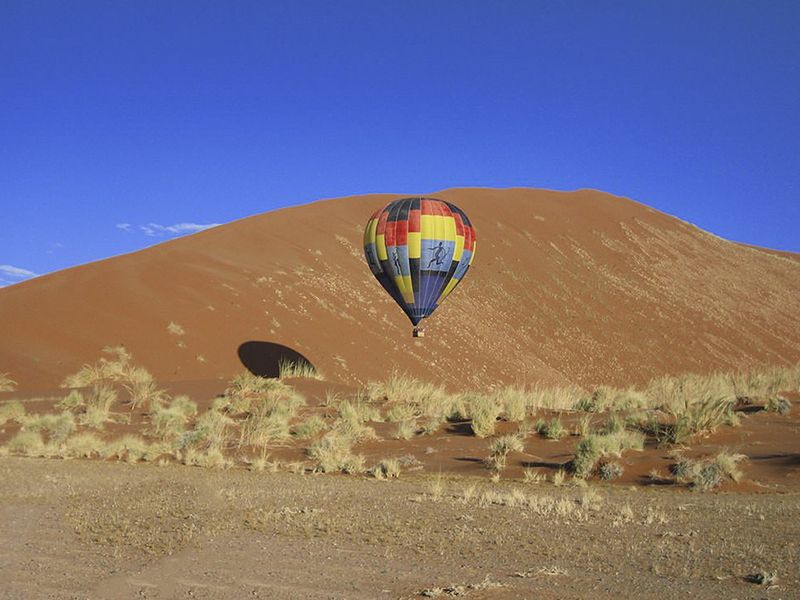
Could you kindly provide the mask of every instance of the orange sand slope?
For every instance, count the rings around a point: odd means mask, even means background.
[[[361,255],[362,227],[372,212],[399,194],[369,195],[329,200],[258,215],[133,253],[62,271],[0,290],[0,372],[10,372],[22,391],[52,388],[82,364],[97,359],[103,346],[123,344],[160,382],[232,377],[247,366],[267,374],[285,349],[307,357],[329,380],[352,384],[385,377],[395,368],[460,389],[506,383],[637,384],[659,374],[736,368],[754,363],[793,363],[800,360],[800,255],[763,250],[727,241],[634,201],[595,191],[558,192],[530,189],[455,189],[429,194],[455,203],[466,211],[478,230],[478,253],[466,280],[426,324],[427,338],[412,340],[409,321],[374,280]],[[183,335],[167,330],[171,321],[181,327]]]

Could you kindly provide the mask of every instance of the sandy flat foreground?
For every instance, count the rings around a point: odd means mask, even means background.
[[[0,596],[6,600],[44,598],[220,598],[319,599],[440,597],[561,599],[584,598],[800,598],[800,493],[695,493],[656,486],[644,489],[614,488],[593,484],[588,489],[508,482],[404,474],[402,480],[382,481],[353,476],[308,475],[74,461],[0,458]],[[778,572],[776,584],[763,586],[748,580],[758,572]]]

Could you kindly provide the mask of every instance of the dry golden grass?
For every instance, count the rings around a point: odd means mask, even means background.
[[[275,443],[284,442],[291,437],[290,423],[299,408],[305,404],[305,399],[300,395],[294,392],[287,393],[282,390],[271,393],[265,397],[252,402],[250,412],[241,424],[239,446],[248,445],[262,447]]]
[[[0,392],[11,392],[16,390],[17,386],[17,382],[11,378],[8,373],[0,373]]]
[[[236,376],[229,384],[224,393],[225,398],[223,402],[231,406],[230,412],[235,414],[248,411],[252,400],[263,398],[275,393],[291,393],[291,388],[284,383],[277,379],[260,377],[249,372],[245,372]]]
[[[40,432],[36,431],[19,431],[8,443],[6,447],[11,454],[33,457],[47,456],[46,447],[44,440]]]
[[[17,421],[26,414],[25,406],[18,400],[10,400],[0,403],[0,427],[9,421]]]
[[[293,437],[297,439],[304,440],[312,438],[328,428],[328,423],[320,415],[313,415],[304,421],[293,426],[291,432]]]
[[[106,442],[94,434],[88,432],[84,432],[72,436],[67,439],[62,447],[61,454],[63,458],[88,458],[105,455]]]
[[[186,333],[183,327],[176,322],[170,321],[167,327],[167,330],[169,334],[177,336],[182,336]]]
[[[486,461],[487,467],[493,472],[498,474],[505,470],[508,454],[512,452],[519,452],[523,451],[523,439],[518,435],[504,435],[493,440],[489,445],[490,454]]]
[[[381,418],[379,410],[375,407],[363,402],[346,400],[340,403],[338,407],[338,418],[334,421],[331,431],[344,438],[348,438],[355,443],[367,439],[374,439],[377,437],[373,428],[365,424],[371,421],[379,422]]]
[[[501,412],[501,408],[497,403],[494,397],[489,395],[477,394],[468,397],[468,411],[471,422],[471,427],[474,434],[478,437],[487,437],[494,434],[497,420]]]
[[[314,470],[325,473],[337,472],[354,473],[360,473],[364,471],[364,457],[353,453],[353,440],[347,436],[333,431],[328,433],[306,450],[308,455],[315,463]]]
[[[56,445],[63,443],[76,428],[76,423],[74,415],[67,411],[65,411],[60,414],[35,414],[27,415],[17,418],[22,427],[26,431],[47,432],[49,443]]]
[[[553,410],[562,411],[572,409],[576,402],[585,395],[585,390],[576,386],[546,387],[535,386],[527,392],[529,396],[528,405],[531,409]]]
[[[699,491],[708,491],[718,488],[726,478],[736,482],[740,481],[742,474],[738,465],[746,459],[744,455],[731,453],[727,450],[723,450],[713,457],[694,460],[689,459],[682,456],[678,456],[673,472],[677,481],[681,483],[688,483],[692,489]]]
[[[609,456],[621,457],[624,450],[641,450],[644,445],[644,435],[638,432],[623,429],[612,433],[600,434],[591,434],[581,440],[576,449],[574,458],[571,464],[571,469],[576,477],[584,479],[592,475],[602,459]]]
[[[175,397],[169,405],[165,405],[157,402],[149,414],[153,432],[156,436],[164,438],[172,438],[184,432],[188,421],[196,415],[198,411],[198,406],[185,395]]]
[[[279,379],[296,378],[303,378],[320,380],[324,379],[322,374],[310,363],[306,361],[279,361]]]
[[[383,480],[390,479],[396,479],[400,477],[401,471],[401,467],[399,461],[394,458],[388,458],[382,460],[374,467],[369,472],[377,479]]]

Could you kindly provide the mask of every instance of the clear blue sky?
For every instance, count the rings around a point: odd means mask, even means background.
[[[730,239],[800,252],[800,2],[684,1],[364,1],[108,1],[6,0],[0,8],[0,286],[25,278],[6,266],[38,274],[132,250],[193,230],[181,223],[207,225],[320,198],[371,192],[421,193],[454,186],[525,186],[561,189],[596,188],[637,199]]]

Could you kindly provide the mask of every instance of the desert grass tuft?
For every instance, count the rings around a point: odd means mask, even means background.
[[[526,483],[537,484],[546,481],[546,476],[541,472],[537,469],[529,468],[523,469],[523,481]]]
[[[267,446],[273,443],[286,442],[291,436],[290,423],[299,408],[305,404],[304,397],[288,388],[277,388],[265,396],[251,402],[251,407],[247,416],[241,424],[239,445]]]
[[[699,491],[710,491],[720,486],[726,478],[737,482],[741,480],[742,473],[738,465],[747,458],[741,454],[733,454],[724,449],[713,457],[693,460],[679,455],[673,469],[673,473],[677,481],[683,483],[689,483],[691,489]]]
[[[198,408],[196,404],[190,400],[188,396],[182,395],[173,399],[171,403],[167,406],[157,403],[150,413],[150,419],[155,435],[164,438],[172,438],[183,433],[189,420],[197,414]]]
[[[683,444],[696,435],[708,434],[712,433],[722,425],[738,425],[739,421],[734,411],[735,399],[731,396],[723,396],[707,395],[692,399],[684,396],[675,399],[665,407],[667,411],[674,419],[664,430],[664,441],[673,444]]]
[[[364,471],[364,457],[353,453],[352,449],[353,443],[352,438],[336,432],[329,432],[307,450],[308,455],[315,463],[314,470],[325,473],[337,472],[354,473],[360,473]]]
[[[528,416],[528,412],[530,397],[523,388],[512,386],[497,389],[492,395],[495,403],[501,407],[503,418],[510,422],[518,422],[523,421]]]
[[[326,429],[328,426],[324,418],[318,415],[313,415],[301,423],[300,423],[292,427],[292,436],[301,440],[309,439],[314,437]]]
[[[11,378],[8,373],[0,373],[0,392],[12,392],[16,390],[17,386],[17,382]]]
[[[493,396],[480,394],[469,396],[468,405],[468,409],[473,433],[478,437],[487,437],[494,434],[497,420],[501,412],[501,408],[498,404]]]
[[[541,435],[547,439],[554,440],[558,440],[565,436],[567,432],[559,418],[553,417],[549,423],[539,418],[533,428]]]
[[[322,374],[309,362],[300,360],[301,361],[279,361],[279,379],[296,378],[301,378],[323,380]]]
[[[90,397],[86,400],[85,411],[77,417],[79,424],[96,429],[102,429],[105,423],[109,421],[111,408],[118,398],[116,390],[108,384],[97,383],[93,386]]]
[[[45,444],[41,433],[37,431],[21,431],[8,441],[7,447],[10,453],[13,454],[32,457],[45,455]]]
[[[75,416],[67,410],[60,414],[30,414],[19,418],[19,422],[26,431],[48,432],[48,436],[49,442],[56,445],[62,444],[76,428]]]
[[[89,458],[102,455],[107,443],[94,434],[89,432],[83,433],[79,433],[68,438],[62,446],[61,455],[65,458]]]
[[[401,467],[399,461],[394,458],[382,459],[375,467],[373,467],[369,472],[377,479],[385,480],[388,479],[396,479],[400,477],[401,471]]]
[[[77,389],[73,389],[61,400],[56,405],[57,408],[73,411],[85,406],[85,398],[81,391]]]
[[[566,477],[566,473],[564,469],[558,469],[552,476],[552,483],[558,487],[562,486],[565,482]]]
[[[345,438],[349,438],[354,443],[367,439],[374,439],[377,437],[374,429],[365,423],[372,421],[380,421],[382,417],[378,408],[369,404],[355,400],[354,401],[346,400],[339,404],[338,409],[338,416],[332,426],[332,431],[337,435]]]
[[[398,423],[394,432],[393,436],[395,439],[406,440],[410,440],[417,434],[418,428],[416,420],[410,419],[412,420],[405,420]]]
[[[200,451],[193,448],[188,449],[184,454],[182,461],[184,465],[216,469],[223,469],[232,466],[232,461],[226,457],[218,447],[211,447],[203,451]]]
[[[523,442],[520,436],[514,434],[501,436],[493,440],[489,445],[490,454],[486,461],[487,466],[493,473],[500,473],[505,469],[507,461],[508,454],[512,452],[521,452],[523,449]]]
[[[182,336],[186,333],[183,327],[174,321],[170,321],[170,322],[167,326],[167,330],[169,334],[177,336]]]
[[[604,434],[592,434],[581,440],[576,448],[575,456],[570,465],[575,476],[579,478],[586,478],[592,475],[601,459],[610,456],[620,457],[623,451],[631,449],[636,450],[644,449],[644,437],[641,433],[627,430],[622,430],[614,433]]]
[[[291,389],[284,383],[278,379],[261,377],[253,374],[248,371],[236,376],[229,384],[224,393],[225,398],[227,398],[229,404],[236,404],[232,408],[231,412],[237,413],[249,410],[250,401],[268,396],[273,393],[288,393]]]
[[[613,462],[605,462],[600,466],[599,473],[601,479],[608,481],[617,479],[623,475],[625,469],[620,464]]]
[[[769,398],[765,406],[765,410],[769,412],[774,412],[784,416],[790,414],[791,410],[791,403],[788,399],[781,397],[774,396]]]
[[[16,421],[25,416],[26,412],[25,406],[18,400],[8,400],[0,404],[0,426],[4,425],[7,421]]]
[[[559,411],[572,409],[575,404],[585,393],[581,388],[573,386],[551,387],[545,387],[535,386],[528,391],[528,406],[532,409],[557,410]]]

